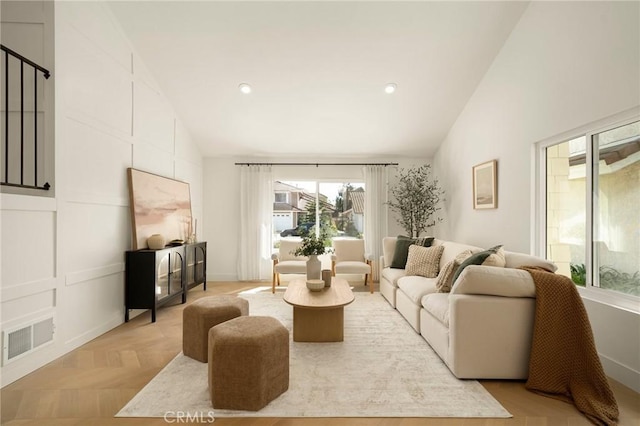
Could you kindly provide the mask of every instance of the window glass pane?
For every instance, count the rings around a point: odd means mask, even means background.
[[[557,273],[570,277],[576,284],[585,286],[586,280],[585,258],[586,220],[586,160],[586,150],[585,137],[575,139],[558,144],[546,148],[546,222],[546,256],[559,266]]]
[[[316,221],[314,219],[311,224],[305,222],[307,214],[306,208],[310,200],[315,198],[315,191],[316,183],[305,181],[274,181],[274,198],[272,220],[273,237],[274,247],[279,247],[279,240],[282,238],[299,238],[302,232],[310,229]]]
[[[364,232],[364,200],[365,194],[364,187],[364,183],[360,182],[350,183],[346,182],[342,183],[328,183],[324,182],[320,184],[320,193],[326,196],[331,209],[331,224],[327,228],[329,237],[350,238],[355,238],[362,239]]]
[[[274,181],[273,223],[273,233],[274,248],[278,248],[280,240],[284,238],[298,239],[306,232],[316,233],[316,218],[319,217],[320,230],[327,235],[326,246],[331,246],[331,238],[363,238],[364,228],[364,183],[299,181]],[[319,189],[318,199],[320,203],[316,203],[316,188]]]
[[[593,228],[594,241],[593,246],[594,270],[600,272],[594,280],[594,285],[629,294],[640,295],[640,215],[638,210],[640,205],[640,122],[635,122],[593,136],[594,215]]]

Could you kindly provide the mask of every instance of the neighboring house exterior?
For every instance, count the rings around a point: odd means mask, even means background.
[[[362,234],[364,231],[364,208],[365,192],[363,188],[357,188],[347,193],[348,201],[351,201],[347,204],[352,207],[344,212],[342,216],[351,221],[358,232]]]
[[[286,229],[291,229],[296,227],[307,213],[309,205],[315,203],[316,193],[309,193],[298,187],[279,181],[274,181],[273,230],[276,234]],[[319,193],[319,200],[324,212],[331,214],[335,213],[335,206],[329,202],[327,196]]]
[[[274,185],[273,222],[272,220],[273,231],[278,233],[286,229],[294,228],[298,222],[298,216],[305,213],[304,207],[306,203],[300,208],[301,201],[303,190],[294,186],[286,184],[277,180]]]

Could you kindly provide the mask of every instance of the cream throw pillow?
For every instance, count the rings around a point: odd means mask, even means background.
[[[500,247],[497,252],[490,255],[486,258],[482,264],[484,266],[505,267],[506,263],[505,252],[503,248],[504,247]]]
[[[445,246],[423,247],[416,245],[410,245],[408,253],[407,262],[405,268],[406,275],[411,276],[421,276],[429,278],[433,278],[437,277],[439,270],[439,263]]]
[[[446,293],[451,291],[452,285],[452,279],[455,272],[462,263],[465,260],[472,255],[471,250],[465,250],[458,254],[454,260],[452,260],[445,265],[443,267],[439,274],[436,283],[436,287],[438,292],[442,293]]]

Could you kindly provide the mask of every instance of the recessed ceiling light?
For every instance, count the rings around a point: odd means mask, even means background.
[[[397,87],[398,86],[394,83],[390,83],[386,85],[384,90],[387,94],[391,94],[394,93]]]
[[[242,93],[247,94],[251,93],[251,89],[252,90],[250,85],[246,83],[243,83],[239,85],[239,89]]]

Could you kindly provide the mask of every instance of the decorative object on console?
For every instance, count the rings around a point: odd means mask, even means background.
[[[393,199],[386,203],[393,212],[399,215],[397,222],[410,237],[418,237],[428,228],[441,221],[441,217],[431,218],[439,209],[438,205],[444,193],[436,179],[431,180],[430,165],[426,164],[416,168],[398,169],[396,176],[397,183],[388,189]]]
[[[492,209],[497,208],[497,160],[492,160],[487,162],[474,166],[472,170],[473,180],[473,209]]]
[[[160,233],[168,240],[180,239],[185,241],[191,233],[191,226],[192,220],[189,183],[184,182],[131,168],[127,168],[128,177],[132,230],[132,249],[136,250],[146,247],[147,238],[155,233]]]
[[[182,303],[186,302],[188,290],[203,283],[203,288],[206,292],[206,241],[194,244],[190,244],[153,250],[146,249],[127,251],[125,255],[125,322],[129,321],[129,309],[151,309],[151,322],[155,322],[157,308],[181,296]]]
[[[155,249],[153,250],[161,249],[165,247],[165,241],[164,237],[160,234],[152,234],[147,240],[147,244],[149,249]]]

